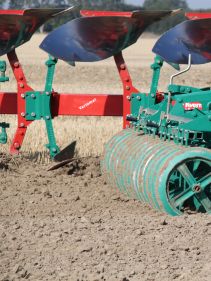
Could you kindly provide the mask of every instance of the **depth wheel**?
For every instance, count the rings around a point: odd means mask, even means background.
[[[178,165],[172,172],[169,177],[167,187],[167,193],[170,205],[175,208],[181,212],[183,212],[188,209],[192,211],[197,212],[207,213],[211,214],[211,161],[200,158],[196,158],[187,160]]]

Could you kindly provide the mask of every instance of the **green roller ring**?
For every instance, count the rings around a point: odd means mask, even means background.
[[[172,172],[176,169],[180,169],[181,165],[185,164],[185,166],[187,162],[200,160],[207,163],[208,167],[207,174],[208,175],[207,182],[208,189],[211,191],[211,154],[208,150],[200,148],[193,148],[188,151],[189,150],[187,150],[174,158],[173,160],[169,162],[164,172],[161,176],[159,182],[160,180],[160,184],[158,192],[159,192],[160,199],[164,208],[164,210],[168,213],[172,215],[180,215],[184,213],[178,209],[170,199],[167,193],[168,182]],[[210,212],[209,210],[206,212],[211,213],[211,198],[206,197],[208,198],[203,199],[209,207],[210,205]],[[200,196],[200,192],[195,193],[195,190],[192,195],[193,196]],[[190,192],[190,198],[191,196],[191,190]],[[195,178],[196,182],[197,184],[197,180]],[[192,176],[191,179],[193,181]],[[186,195],[184,196],[188,196],[188,194]]]

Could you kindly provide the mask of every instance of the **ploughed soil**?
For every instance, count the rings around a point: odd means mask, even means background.
[[[47,171],[50,165],[43,165],[35,163],[26,158],[11,158],[3,153],[0,157],[0,281],[7,281],[18,280],[91,281],[103,280],[110,281],[169,281],[173,280],[202,281],[211,280],[211,217],[206,215],[187,214],[181,217],[174,218],[161,214],[134,200],[129,200],[118,191],[108,185],[101,174],[99,158],[83,158],[55,171]]]

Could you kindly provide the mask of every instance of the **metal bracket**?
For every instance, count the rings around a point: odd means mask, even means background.
[[[0,143],[2,144],[6,144],[8,139],[7,135],[6,128],[9,128],[10,127],[9,123],[1,122],[3,123],[0,123],[1,130],[0,137]]]
[[[9,81],[9,76],[8,78],[5,74],[7,66],[5,61],[0,61],[0,82],[5,82]]]

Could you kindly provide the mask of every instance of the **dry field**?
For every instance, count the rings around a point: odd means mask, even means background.
[[[37,281],[136,281],[209,281],[211,277],[211,218],[206,215],[186,215],[182,217],[173,218],[160,214],[133,200],[129,200],[107,184],[100,170],[100,161],[98,157],[102,154],[104,144],[112,135],[121,130],[122,118],[71,117],[54,119],[54,125],[58,143],[62,148],[74,140],[77,140],[77,152],[79,156],[89,156],[55,172],[46,172],[49,165],[44,146],[47,142],[44,125],[40,122],[35,122],[29,128],[23,147],[24,156],[13,158],[3,152],[8,151],[8,145],[0,147],[0,281],[32,280]],[[56,73],[54,88],[57,92],[88,93],[121,93],[122,87],[113,61],[110,59],[102,62],[90,64],[79,64],[74,68],[60,61]],[[150,64],[154,58],[150,51],[156,39],[147,35],[142,40],[124,52],[126,60],[136,87],[142,91],[148,91],[151,75]],[[26,72],[29,84],[36,90],[43,90],[46,70],[44,65],[47,55],[37,47],[44,37],[36,34],[31,41],[17,50],[20,59]],[[177,83],[183,83],[199,86],[211,86],[211,67],[209,66],[195,67],[187,74],[177,79]],[[160,89],[165,91],[171,74],[176,71],[167,66],[162,73]],[[12,82],[0,86],[2,91],[16,91],[16,86],[10,69],[7,69]],[[15,117],[1,116],[2,120],[12,122],[9,132],[10,140],[15,128]],[[31,156],[40,151],[41,159],[35,161],[26,155]]]

